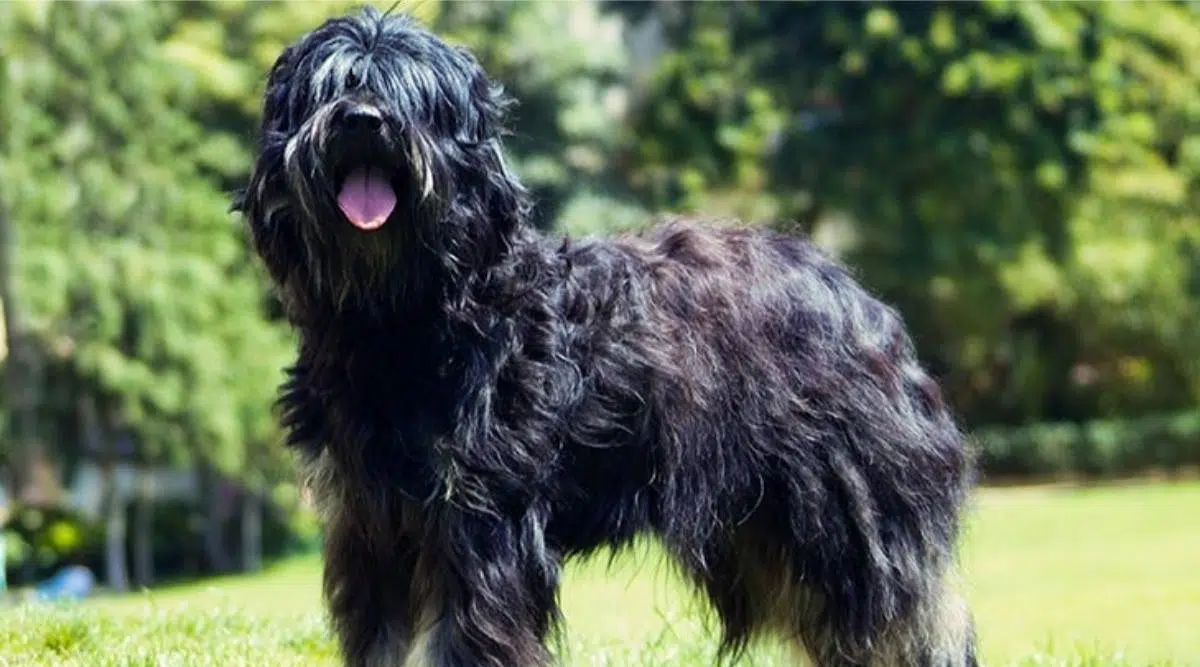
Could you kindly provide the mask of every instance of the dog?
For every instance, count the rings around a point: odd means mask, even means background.
[[[900,315],[860,286],[845,268],[804,239],[748,227],[676,216],[630,236],[558,240],[533,228],[531,198],[506,162],[502,143],[510,101],[467,49],[450,45],[405,16],[368,10],[329,20],[284,49],[268,75],[258,147],[247,186],[234,203],[298,336],[298,357],[279,392],[280,419],[324,517],[324,596],[346,666],[537,667],[554,663],[561,622],[556,593],[564,561],[653,535],[714,611],[722,629],[717,660],[736,663],[753,640],[778,636],[819,667],[976,665],[974,621],[956,588],[958,526],[975,481],[975,459],[934,379],[922,368]]]

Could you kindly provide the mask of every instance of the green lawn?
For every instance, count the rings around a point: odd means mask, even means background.
[[[1154,486],[1131,486],[1084,490],[1052,489],[997,489],[981,492],[967,533],[963,554],[967,591],[977,616],[986,665],[1057,665],[1138,667],[1200,665],[1200,483]],[[318,593],[318,564],[313,558],[287,562],[258,577],[221,579],[139,595],[94,601],[73,609],[26,609],[0,614],[0,665],[131,666],[335,665],[336,656],[321,621]],[[573,666],[711,666],[713,642],[701,623],[696,605],[652,551],[637,561],[623,558],[611,572],[599,561],[569,568],[563,594],[569,634],[565,664]],[[751,654],[744,665],[770,667],[788,664],[768,649]]]

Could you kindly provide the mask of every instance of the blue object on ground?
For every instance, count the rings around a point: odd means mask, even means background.
[[[35,589],[35,599],[42,601],[60,601],[79,600],[88,596],[95,587],[95,576],[88,568],[77,565],[71,565],[60,569],[54,576],[38,585]]]

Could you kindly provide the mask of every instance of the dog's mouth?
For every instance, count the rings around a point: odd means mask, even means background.
[[[373,166],[361,166],[350,171],[342,181],[337,198],[339,209],[351,225],[363,231],[372,231],[381,228],[389,219],[397,205],[397,194],[390,175],[381,168]]]

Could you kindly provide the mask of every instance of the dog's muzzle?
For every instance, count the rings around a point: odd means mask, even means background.
[[[359,102],[352,102],[338,107],[330,119],[344,165],[339,171],[337,189],[337,205],[344,217],[355,227],[364,231],[373,231],[383,226],[395,211],[397,203],[396,187],[392,171],[387,168],[386,150],[380,152],[380,147],[387,145],[384,114],[375,105]]]
[[[402,206],[402,199],[415,196],[418,201],[425,201],[434,190],[433,170],[424,150],[421,136],[374,102],[343,98],[320,109],[289,142],[284,156],[290,180],[303,208],[319,220],[319,213],[330,205],[358,231],[373,231],[382,228]]]

